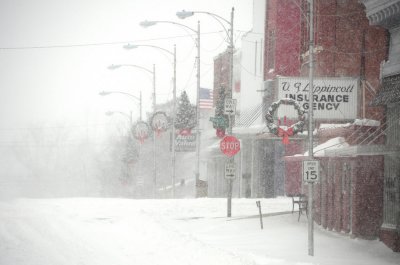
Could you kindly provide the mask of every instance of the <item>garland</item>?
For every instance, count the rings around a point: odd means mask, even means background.
[[[301,107],[295,100],[287,98],[283,98],[276,102],[273,102],[269,108],[265,118],[267,122],[267,126],[270,132],[278,136],[283,138],[282,140],[283,144],[289,144],[289,136],[293,136],[299,132],[302,132],[305,124],[305,111]],[[281,104],[290,105],[294,106],[295,110],[297,111],[298,117],[298,122],[292,125],[286,130],[282,128],[274,123],[273,115],[277,109]]]

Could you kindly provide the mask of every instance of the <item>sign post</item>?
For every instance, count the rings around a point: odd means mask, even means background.
[[[309,59],[309,80],[308,107],[308,118],[309,124],[308,133],[309,141],[308,145],[309,151],[309,155],[308,153],[309,160],[313,160],[313,133],[314,111],[313,113],[314,99],[313,101],[314,93],[313,94],[314,86],[313,84],[314,80],[314,64],[313,60],[314,44],[314,0],[309,0],[309,33]],[[308,256],[314,256],[314,229],[313,222],[314,224],[313,215],[313,182],[310,182],[308,189],[308,205],[307,203],[308,211]],[[314,178],[311,170],[308,177],[312,179]]]
[[[231,217],[232,186],[232,182],[235,177],[236,173],[236,169],[235,164],[233,157],[234,155],[240,151],[240,142],[236,137],[228,135],[223,138],[220,143],[220,149],[225,155],[229,157],[226,162],[225,165],[225,177],[228,181],[227,207],[227,217]]]

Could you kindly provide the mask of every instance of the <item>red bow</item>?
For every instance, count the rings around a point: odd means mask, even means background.
[[[285,145],[289,144],[289,136],[293,136],[294,132],[293,134],[293,128],[291,127],[287,130],[281,129],[283,128],[278,127],[278,135],[279,137],[283,137],[282,141]]]
[[[179,132],[180,135],[187,136],[192,134],[191,131],[191,129],[181,129]]]

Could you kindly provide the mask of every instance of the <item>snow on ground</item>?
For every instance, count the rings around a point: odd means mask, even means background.
[[[226,218],[226,199],[139,200],[100,198],[68,198],[64,199],[21,199],[0,202],[0,265],[28,265],[32,264],[49,265],[74,264],[83,265],[164,264],[184,265],[193,264],[230,264],[312,265],[310,264],[373,265],[400,264],[400,253],[394,253],[377,240],[352,239],[346,235],[324,230],[316,225],[314,234],[315,246],[314,257],[308,256],[307,235],[307,217],[302,215],[298,223],[298,213],[291,213],[291,200],[287,198],[269,199],[261,199],[263,213],[271,214],[263,218],[264,230],[260,229],[256,199],[232,199],[232,218]],[[283,213],[277,215],[270,213]]]

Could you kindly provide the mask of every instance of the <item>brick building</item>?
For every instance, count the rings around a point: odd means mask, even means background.
[[[382,65],[381,88],[373,100],[372,105],[385,107],[386,119],[386,126],[385,130],[386,138],[386,143],[380,146],[384,160],[383,216],[380,234],[380,239],[394,251],[400,251],[400,165],[399,161],[400,155],[400,54],[400,0],[385,0],[381,1],[375,0],[360,0],[365,6],[370,24],[387,30],[390,38],[389,52],[387,60]]]
[[[315,48],[313,52],[315,62],[314,75],[315,85],[319,82],[341,82],[347,79],[356,79],[355,93],[348,96],[354,98],[355,112],[339,111],[324,112],[319,109],[315,109],[314,125],[317,130],[314,146],[333,138],[343,137],[348,147],[324,152],[323,156],[316,158],[321,160],[321,181],[316,187],[314,196],[316,221],[325,228],[365,238],[377,238],[381,233],[381,238],[394,250],[393,235],[389,241],[388,231],[381,227],[385,219],[385,210],[393,215],[393,209],[387,210],[387,196],[384,191],[384,169],[388,168],[387,156],[380,145],[385,142],[386,122],[384,109],[380,106],[372,103],[380,86],[381,66],[388,56],[388,31],[381,27],[369,23],[364,4],[356,0],[326,0],[314,2],[314,30]],[[280,76],[286,76],[298,83],[301,76],[308,77],[309,33],[307,22],[309,18],[307,1],[299,0],[289,0],[285,1],[269,0],[267,4],[264,74],[266,80],[271,80],[272,89],[266,92],[264,98],[267,105],[283,97]],[[300,150],[289,145],[285,147],[286,162],[285,167],[285,193],[306,192],[307,186],[301,184],[301,161],[305,158],[289,152]],[[294,140],[292,145],[302,146],[302,154],[307,148],[307,142],[300,134],[299,140]],[[275,137],[265,133],[264,141],[272,141]],[[281,111],[276,118],[283,119],[286,112]],[[375,121],[373,125],[368,124],[371,120]],[[314,97],[318,102],[320,96]],[[393,186],[398,185],[392,180]],[[293,123],[297,119],[292,117]]]

